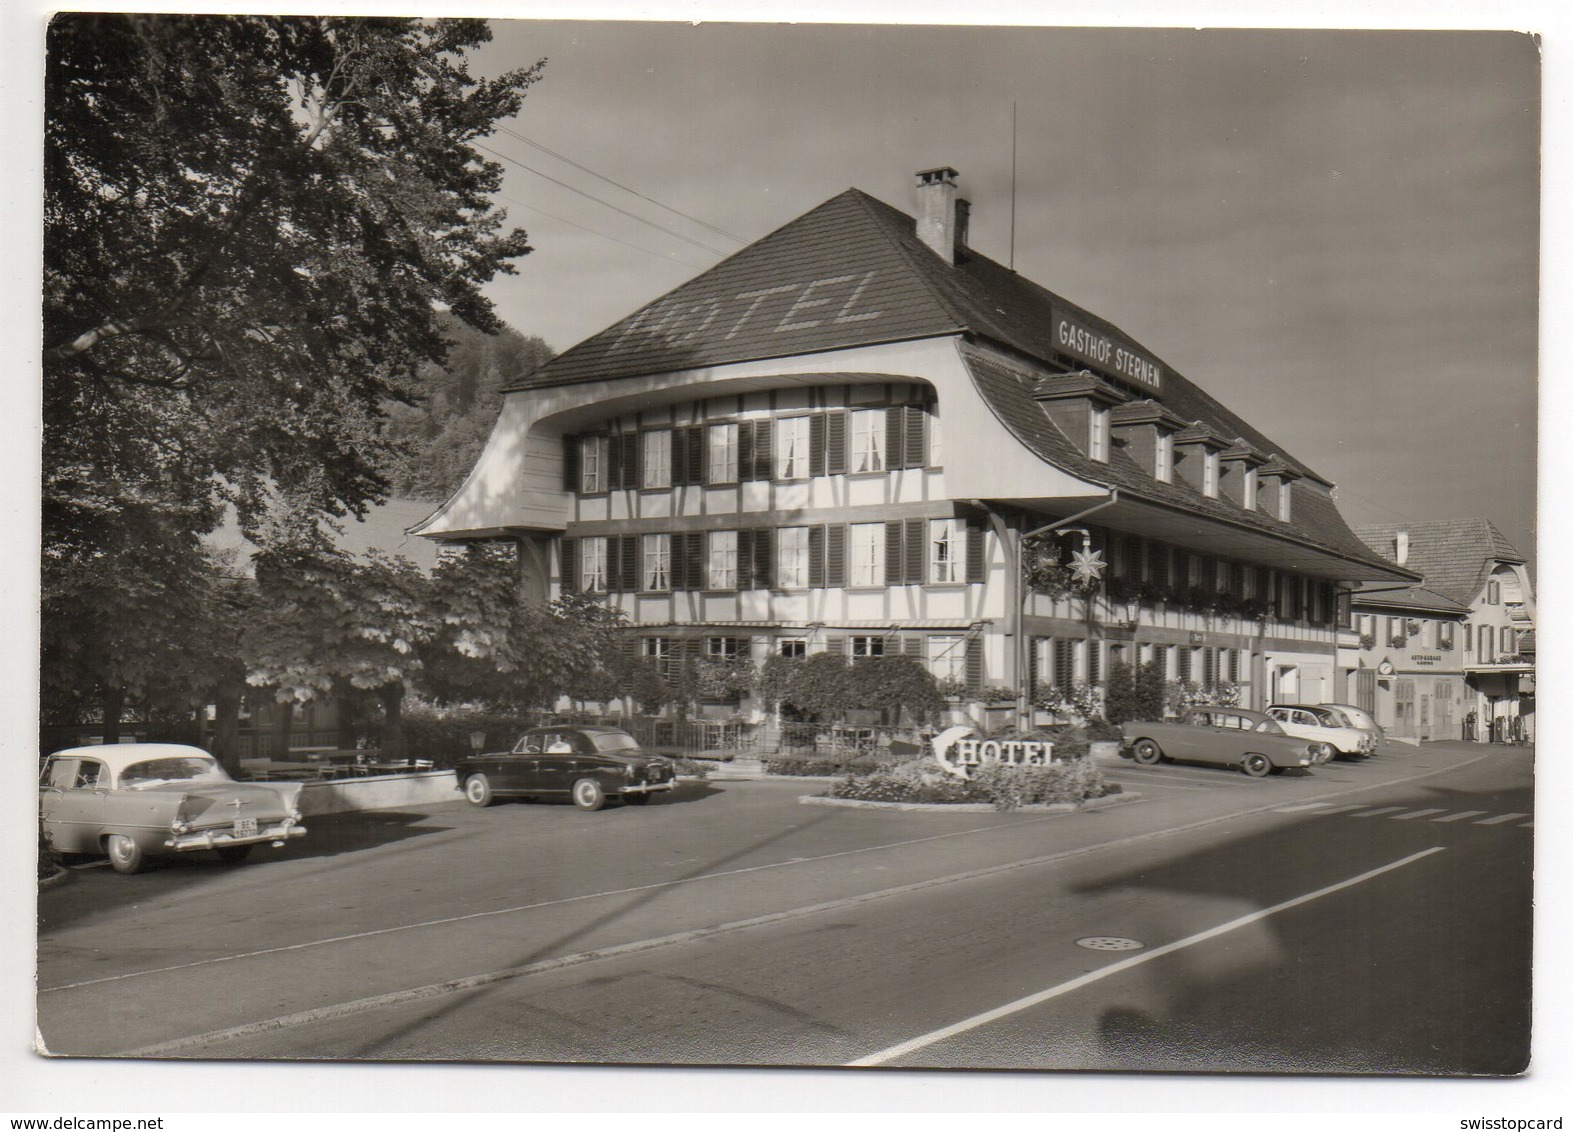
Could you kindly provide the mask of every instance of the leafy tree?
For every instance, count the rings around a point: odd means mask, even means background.
[[[1160,720],[1164,718],[1168,696],[1166,677],[1163,667],[1156,661],[1150,661],[1140,667],[1135,676],[1133,714],[1130,718],[1140,720]]]
[[[1116,660],[1111,663],[1105,680],[1104,717],[1110,724],[1117,725],[1140,717],[1136,714],[1138,698],[1136,672],[1131,665],[1122,660]]]
[[[166,682],[169,638],[193,630],[193,594],[209,564],[195,536],[215,529],[229,504],[254,542],[281,498],[310,520],[361,513],[388,488],[382,468],[388,406],[417,396],[416,371],[448,354],[440,310],[487,331],[499,325],[479,287],[530,249],[490,201],[502,173],[474,144],[518,109],[541,64],[480,81],[468,73],[465,54],[490,38],[480,21],[67,14],[50,23],[45,88],[43,549],[46,687],[94,688],[107,701]]]
[[[453,493],[474,466],[500,412],[503,386],[533,371],[552,357],[552,350],[538,337],[526,337],[507,327],[494,334],[483,333],[450,316],[443,316],[442,326],[452,345],[443,365],[423,364],[417,375],[421,401],[416,406],[390,405],[387,431],[391,442],[386,468],[394,493],[405,497],[440,501]]]
[[[429,580],[411,561],[373,551],[358,561],[323,544],[300,543],[270,548],[257,556],[258,614],[247,635],[248,683],[271,690],[279,704],[304,703],[351,689],[375,693],[384,709],[383,753],[396,758],[405,753],[400,718],[406,690],[423,665],[419,648],[436,634]],[[287,733],[276,740],[287,746]]]
[[[821,722],[839,719],[852,707],[859,706],[849,675],[849,660],[841,654],[824,652],[807,657],[792,669],[790,679],[780,699],[808,719]]]
[[[857,659],[853,663],[850,672],[853,702],[858,706],[879,710],[888,724],[897,722],[903,709],[918,719],[925,717],[942,708],[943,700],[936,679],[922,663],[908,656],[886,656]]]

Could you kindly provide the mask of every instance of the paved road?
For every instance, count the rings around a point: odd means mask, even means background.
[[[800,806],[801,782],[696,783],[647,807],[584,814],[564,806],[506,805],[479,812],[461,803],[320,822],[305,840],[241,870],[191,859],[134,879],[93,868],[41,898],[40,1026],[54,1052],[240,1058],[331,1058],[1091,1068],[1215,1068],[1333,1072],[1514,1072],[1526,1051],[1531,843],[1530,756],[1524,752],[1437,744],[1263,781],[1208,768],[1120,766],[1113,772],[1140,801],[1075,815],[895,813]]]

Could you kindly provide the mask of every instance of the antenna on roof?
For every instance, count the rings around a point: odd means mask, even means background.
[[[1013,100],[1012,109],[1012,150],[1010,226],[1009,269],[1014,271],[1014,252],[1016,209],[1016,198],[1017,130],[1016,126],[1017,104]]]

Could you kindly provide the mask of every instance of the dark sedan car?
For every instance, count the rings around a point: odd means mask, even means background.
[[[616,728],[577,726],[547,726],[526,731],[511,751],[481,754],[463,760],[456,769],[458,784],[468,801],[477,806],[489,806],[495,799],[508,797],[569,798],[583,810],[600,810],[610,798],[630,804],[644,804],[653,793],[672,790],[676,783],[675,767],[671,759],[642,751],[633,736]]]

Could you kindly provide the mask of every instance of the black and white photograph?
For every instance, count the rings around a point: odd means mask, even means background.
[[[1035,14],[733,16],[432,7],[35,12],[22,19],[12,153],[37,175],[17,192],[13,520],[21,531],[8,735],[17,859],[36,812],[37,873],[19,886],[17,1060],[38,1113],[131,1111],[106,1082],[137,1081],[147,1112],[630,1109],[674,1087],[685,1105],[813,1109],[873,1087],[872,1106],[1005,1103],[1083,1111],[1244,1110],[1347,1111],[1434,1111],[1439,1129],[1506,1115],[1557,1128],[1546,1015],[1563,910],[1544,893],[1561,707],[1539,691],[1540,561],[1554,550],[1537,491],[1547,345],[1547,60],[1558,48],[1521,8],[1295,27],[1235,19]],[[694,1098],[757,1079],[753,1099]]]

